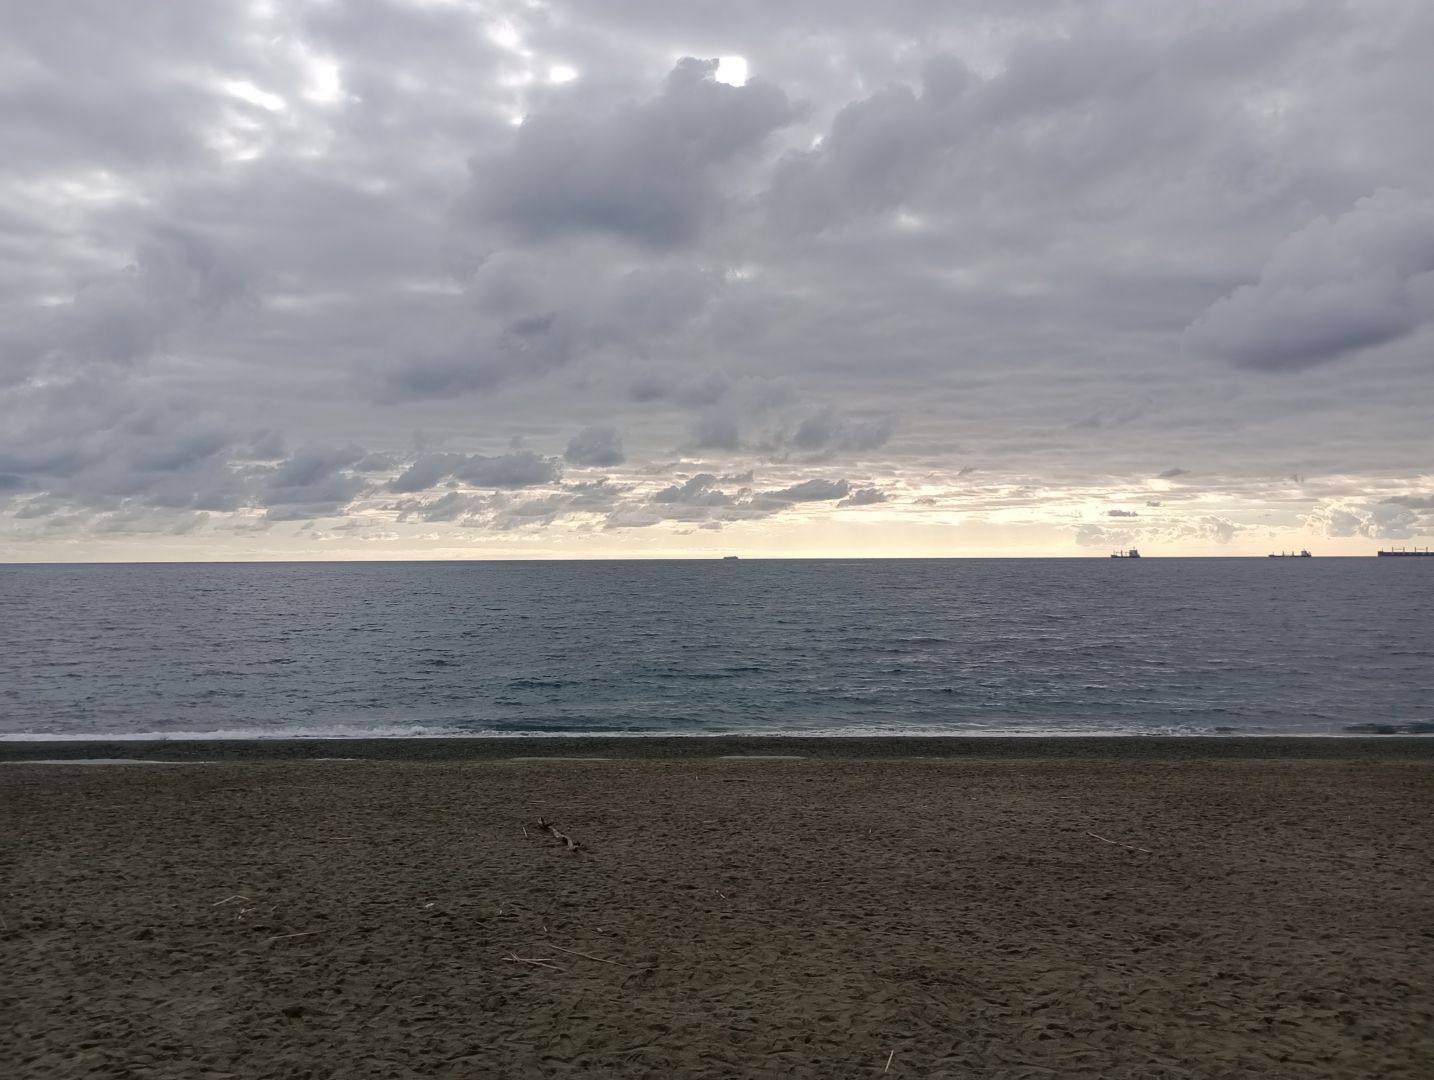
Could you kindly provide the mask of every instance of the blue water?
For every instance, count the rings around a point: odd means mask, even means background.
[[[520,734],[919,733],[1321,734],[1434,731],[1434,560],[1344,559],[949,560],[0,566],[0,738],[63,737]]]

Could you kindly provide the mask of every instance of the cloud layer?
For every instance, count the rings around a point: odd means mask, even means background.
[[[440,3],[411,0],[226,0],[206,5],[0,5],[5,51],[0,96],[0,558],[129,557],[147,543],[177,555],[439,554],[707,553],[714,550],[889,553],[1077,553],[1110,544],[1183,551],[1257,550],[1299,537],[1353,553],[1377,539],[1431,537],[1428,419],[1434,394],[1434,135],[1426,119],[1434,9],[1418,0],[1162,7],[1132,0],[1028,5],[900,0],[887,4]]]

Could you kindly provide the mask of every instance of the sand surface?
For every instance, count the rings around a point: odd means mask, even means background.
[[[678,760],[238,763],[125,768],[8,764],[0,768],[1,1073],[19,1078],[418,1077],[1426,1077],[1434,1076],[1434,769],[1429,752],[1370,754],[1319,750],[1301,758],[1129,755],[769,760]],[[536,825],[542,815],[583,844],[573,853]]]

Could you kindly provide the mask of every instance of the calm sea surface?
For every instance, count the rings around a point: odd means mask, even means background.
[[[1141,559],[785,561],[56,566],[0,566],[0,737],[536,734],[913,733],[1333,734],[1375,731],[1434,733],[1434,560]]]

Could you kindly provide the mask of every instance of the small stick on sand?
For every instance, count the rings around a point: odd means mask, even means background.
[[[558,830],[555,824],[539,816],[537,823],[539,828],[548,832],[570,851],[578,851],[582,845],[572,837]]]
[[[1087,831],[1086,835],[1101,841],[1129,850],[1147,853],[1154,853],[1149,849],[1114,841],[1091,832]]]
[[[528,829],[527,831],[526,826],[521,826],[523,834],[525,840],[529,838]]]
[[[308,931],[306,932],[299,932],[275,936],[268,939],[266,944],[271,944],[278,941],[316,935],[321,931]]]
[[[234,894],[211,904],[211,906],[221,906],[236,900],[248,901],[250,898],[240,894]]]
[[[545,958],[537,957],[527,958],[518,956],[515,952],[501,958],[505,961],[531,964],[537,966],[543,966],[548,967],[554,970],[566,970],[554,963],[552,958]]]
[[[568,949],[548,942],[548,947],[559,951],[591,960],[616,966],[629,966],[621,962],[615,960],[600,958],[580,951]]]
[[[883,1070],[883,1074],[889,1071],[890,1066],[894,1057],[894,1048],[889,1054],[886,1064]]]

